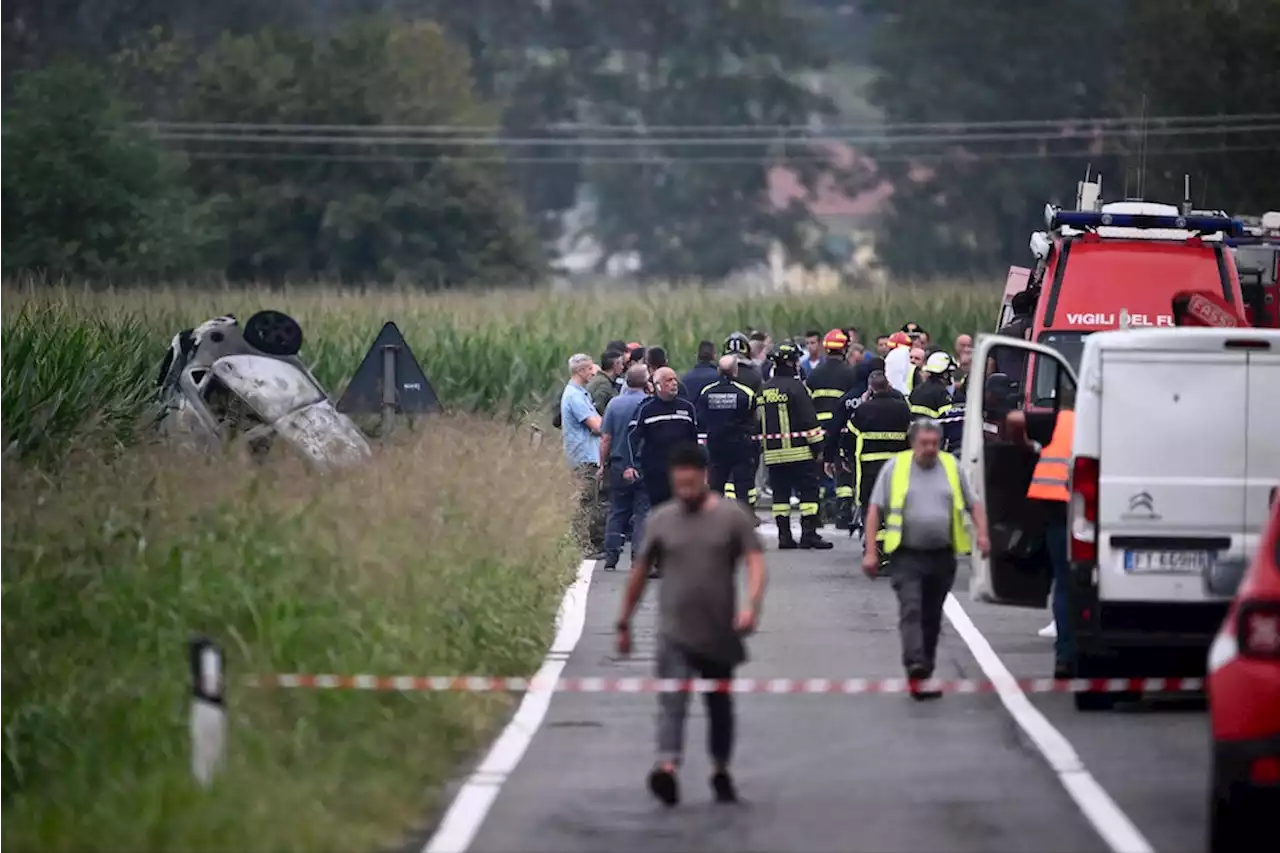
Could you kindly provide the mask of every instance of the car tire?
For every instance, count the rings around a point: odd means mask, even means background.
[[[280,357],[295,356],[301,349],[303,341],[303,333],[300,325],[290,316],[282,312],[271,310],[263,310],[252,315],[244,325],[242,334],[245,341],[252,347],[268,355]]]
[[[1234,853],[1248,848],[1247,842],[1242,836],[1239,816],[1224,787],[1216,782],[1216,772],[1211,775],[1207,849],[1208,853]]]

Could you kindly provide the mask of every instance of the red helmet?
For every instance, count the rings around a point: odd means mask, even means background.
[[[823,339],[823,348],[829,351],[843,351],[848,347],[849,339],[843,330],[839,329],[833,329],[827,333]]]
[[[902,346],[910,347],[911,343],[910,336],[905,332],[899,331],[890,335],[888,342],[891,349]]]

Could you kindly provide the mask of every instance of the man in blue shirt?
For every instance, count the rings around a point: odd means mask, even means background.
[[[575,523],[575,532],[586,559],[596,560],[603,557],[604,521],[604,509],[600,499],[600,434],[602,421],[585,386],[596,372],[596,366],[590,356],[579,352],[569,359],[570,378],[562,394],[560,407],[564,452],[567,462],[579,478],[580,488],[579,509]]]
[[[605,571],[615,570],[621,555],[624,534],[629,536],[633,561],[640,550],[644,524],[649,508],[648,495],[641,481],[635,474],[635,465],[631,454],[630,437],[637,409],[648,398],[645,390],[649,376],[645,364],[633,364],[626,370],[624,377],[626,388],[620,395],[609,401],[603,419],[600,454],[608,484],[609,508],[605,537]]]

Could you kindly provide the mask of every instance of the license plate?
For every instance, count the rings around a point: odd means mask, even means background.
[[[1133,573],[1201,573],[1211,564],[1214,554],[1208,551],[1126,551],[1124,557],[1125,571]]]

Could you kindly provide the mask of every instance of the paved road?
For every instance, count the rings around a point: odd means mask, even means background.
[[[740,738],[734,769],[744,802],[736,807],[711,803],[701,709],[695,703],[682,782],[684,803],[670,811],[651,801],[643,782],[653,758],[654,695],[559,694],[517,767],[501,784],[496,798],[468,849],[474,853],[720,851],[735,853],[790,851],[1107,851],[1109,846],[1065,790],[1058,776],[995,695],[949,695],[936,702],[917,703],[904,695],[826,696],[737,696]],[[830,530],[838,548],[823,552],[768,553],[771,582],[760,632],[753,639],[743,677],[900,677],[895,601],[888,581],[870,581],[859,573],[857,542]],[[1208,742],[1203,710],[1131,710],[1083,716],[1074,710],[1069,696],[1032,696],[1032,700],[1078,752],[1085,765],[1155,849],[1164,853],[1201,850],[1205,812],[1203,792]],[[612,628],[626,574],[594,571],[583,632],[562,674],[567,677],[648,675],[653,664],[653,589],[637,618],[637,650],[629,661],[614,658]],[[1044,612],[991,607],[970,602],[963,576],[957,584],[957,598],[1014,676],[1047,677],[1050,643],[1034,636],[1047,619]],[[984,678],[984,673],[963,638],[948,624],[942,642],[937,677]]]

